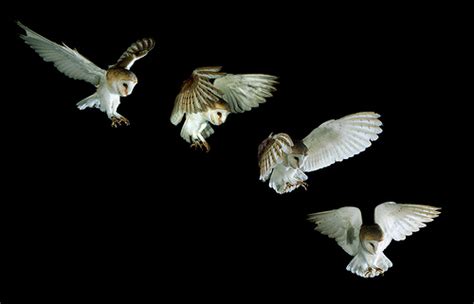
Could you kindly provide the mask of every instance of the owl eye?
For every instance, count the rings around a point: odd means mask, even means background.
[[[218,117],[221,118],[222,117],[222,113],[221,112],[217,112]]]
[[[128,84],[127,83],[123,83],[123,87],[128,88]]]

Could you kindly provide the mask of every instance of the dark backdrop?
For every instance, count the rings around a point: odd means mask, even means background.
[[[172,302],[213,300],[222,304],[233,300],[245,301],[324,302],[321,298],[332,297],[337,301],[378,302],[385,299],[435,301],[441,296],[472,301],[472,293],[460,275],[471,271],[472,267],[462,241],[468,240],[458,219],[470,203],[457,200],[451,185],[457,176],[452,168],[467,148],[456,141],[462,125],[453,122],[462,109],[451,82],[455,36],[443,9],[404,7],[327,7],[246,3],[181,4],[153,9],[145,3],[111,4],[109,8],[97,9],[92,4],[65,3],[58,5],[15,5],[3,19],[5,31],[3,89],[2,114],[4,194],[1,205],[0,303],[55,301],[67,303],[73,300],[111,302],[121,298],[149,304],[171,298]],[[285,132],[300,139],[324,121],[360,111],[380,112],[384,131],[371,148],[356,157],[309,174],[309,188],[280,196],[258,179],[257,146],[272,132]],[[441,216],[406,241],[392,243],[385,252],[395,265],[382,277],[365,280],[344,270],[351,258],[335,242],[313,230],[313,225],[306,220],[307,214],[352,205],[362,209],[364,218],[371,218],[375,205],[387,201],[428,204],[443,207]],[[278,92],[266,104],[245,114],[233,114],[208,140],[212,148],[209,154],[192,150],[169,120],[175,96],[194,68],[221,64],[228,73],[265,73],[279,76]],[[123,99],[118,111],[129,119],[132,125],[113,130],[105,114],[95,110],[79,111],[74,104],[95,91],[91,85],[65,77],[20,40],[16,19],[53,41],[66,43],[102,68],[114,63],[131,42],[149,35],[157,40],[156,48],[131,68],[140,80],[132,95]]]

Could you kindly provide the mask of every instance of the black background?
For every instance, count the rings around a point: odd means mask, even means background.
[[[248,301],[321,302],[329,296],[337,301],[378,302],[388,299],[409,302],[419,299],[426,303],[446,296],[453,301],[472,301],[472,292],[467,289],[472,268],[463,241],[473,242],[463,231],[459,216],[468,209],[470,201],[455,199],[458,174],[454,171],[457,161],[471,150],[458,140],[463,125],[456,121],[467,99],[456,96],[462,84],[454,80],[457,62],[457,26],[443,7],[331,7],[228,2],[214,5],[182,3],[154,8],[139,2],[126,5],[111,2],[106,10],[84,3],[23,5],[18,2],[2,20],[5,29],[2,115],[4,194],[0,210],[1,226],[0,303],[93,301],[106,302],[121,300],[149,303],[161,301]],[[257,145],[272,132],[285,132],[297,140],[325,121],[360,111],[380,112],[384,131],[369,150],[351,159],[309,174],[309,188],[280,196],[258,179]],[[352,205],[361,208],[365,219],[371,219],[375,205],[387,201],[428,204],[442,207],[442,215],[424,229],[402,242],[393,242],[385,252],[395,265],[382,277],[365,280],[344,270],[351,258],[335,242],[313,230],[313,225],[306,220],[307,214]],[[208,140],[212,148],[208,154],[192,150],[169,120],[175,97],[184,81],[196,67],[222,65],[228,73],[262,73],[278,75],[280,83],[273,99],[246,114],[233,114]],[[97,110],[79,111],[74,104],[94,92],[92,85],[66,78],[21,41],[15,19],[55,42],[64,42],[104,69],[115,62],[125,49],[137,39],[150,36],[158,42],[155,49],[131,68],[140,80],[131,96],[123,99],[118,111],[130,120],[131,126],[113,130],[105,114]]]

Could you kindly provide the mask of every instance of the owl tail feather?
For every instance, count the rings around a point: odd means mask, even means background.
[[[393,265],[391,261],[382,253],[380,253],[377,255],[370,255],[366,253],[359,252],[351,261],[345,269],[364,278],[372,278],[384,273],[387,270]]]
[[[100,103],[96,93],[94,93],[94,94],[82,100],[76,104],[79,109],[82,110],[89,107],[94,108],[100,108]]]

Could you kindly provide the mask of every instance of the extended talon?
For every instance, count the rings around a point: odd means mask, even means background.
[[[368,267],[366,272],[364,274],[365,277],[369,277],[372,273],[372,272],[375,270],[370,267]]]
[[[208,153],[210,150],[210,146],[206,141],[204,142],[203,143],[203,144],[205,148],[206,153]]]
[[[127,126],[131,125],[130,124],[129,120],[127,118],[123,117],[121,117],[121,121]]]
[[[200,150],[204,150],[206,153],[210,151],[210,146],[207,142],[195,141],[191,144],[191,148],[200,149]]]
[[[198,149],[196,148],[200,147],[200,142],[196,141],[192,143],[190,147],[194,149]]]
[[[118,128],[116,127],[124,125],[126,126],[130,125],[130,123],[128,119],[122,116],[123,117],[112,117],[112,122],[111,126],[115,128]]]
[[[306,182],[300,181],[299,183],[298,181],[298,186],[301,186],[307,191],[308,184]]]
[[[375,270],[378,275],[382,275],[383,277],[384,271],[384,270],[380,268],[376,267],[378,268],[375,268]]]

